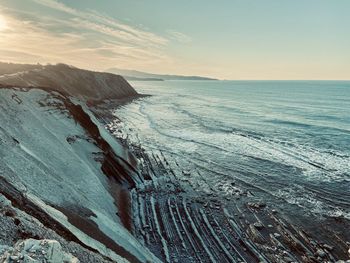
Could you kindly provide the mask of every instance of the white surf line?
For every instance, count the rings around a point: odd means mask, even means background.
[[[196,236],[197,236],[201,243],[204,249],[208,255],[211,261],[213,262],[217,262],[214,258],[210,251],[203,240],[198,231],[198,230],[195,225],[190,215],[185,202],[185,199],[182,200],[182,201],[184,208],[186,214],[188,218]]]
[[[168,263],[170,263],[170,259],[169,252],[166,240],[163,237],[161,233],[161,231],[157,216],[156,212],[155,205],[154,197],[152,195],[150,199],[153,215],[157,231],[159,236],[161,240],[162,245],[164,254]]]

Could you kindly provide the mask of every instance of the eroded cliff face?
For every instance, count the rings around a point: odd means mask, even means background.
[[[128,82],[121,76],[109,73],[97,72],[79,69],[74,67],[62,64],[35,67],[23,67],[13,67],[13,69],[9,71],[4,71],[4,73],[10,72],[13,74],[0,74],[0,84],[5,85],[28,87],[41,87],[60,91],[75,97],[87,100],[94,102],[109,99],[122,99],[137,96],[138,94]]]
[[[150,262],[159,261],[149,251],[134,238],[128,230],[130,216],[128,206],[123,205],[129,201],[128,191],[140,180],[133,158],[93,117],[83,100],[68,97],[64,93],[36,88],[21,88],[0,85],[0,193],[8,199],[16,209],[38,220],[44,227],[54,231],[67,241],[75,242],[85,249],[96,252],[113,261]],[[0,242],[5,242],[0,235]]]

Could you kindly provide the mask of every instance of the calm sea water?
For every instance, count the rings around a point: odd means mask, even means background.
[[[139,100],[118,109],[117,114],[136,135],[131,140],[139,140],[146,149],[156,151],[160,150],[186,170],[200,172],[220,195],[229,195],[231,190],[230,186],[232,182],[237,182],[244,188],[250,190],[261,199],[274,205],[292,209],[298,208],[302,213],[309,213],[325,217],[341,217],[350,219],[350,82],[284,81],[167,81],[163,82],[132,82],[139,93],[154,95]],[[205,191],[206,186],[198,184]],[[189,180],[196,180],[195,175]]]

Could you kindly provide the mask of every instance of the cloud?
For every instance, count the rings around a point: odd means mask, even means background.
[[[113,18],[100,14],[94,10],[84,11],[77,10],[67,6],[57,1],[53,0],[31,0],[36,3],[65,13],[74,16],[76,21],[80,21],[82,25],[86,24],[84,25],[92,26],[92,29],[98,31],[100,30],[107,34],[110,34],[115,37],[119,36],[130,41],[137,41],[140,43],[151,43],[155,45],[164,45],[169,41],[165,38],[157,35],[151,32],[144,31],[137,28],[123,23]]]
[[[32,1],[44,6],[61,11],[74,15],[78,15],[79,13],[78,11],[72,8],[71,8],[60,2],[52,0],[32,0]]]
[[[92,67],[99,70],[115,66],[133,68],[153,64],[169,63],[172,59],[164,51],[170,39],[121,22],[116,19],[100,14],[92,10],[76,10],[55,0],[31,0],[33,4],[38,6],[37,11],[33,11],[16,9],[10,6],[0,6],[0,12],[8,24],[6,30],[0,31],[0,53],[2,60],[30,63],[56,63],[61,62],[83,67]],[[50,12],[43,12],[43,8]]]
[[[192,42],[192,38],[189,36],[183,33],[173,30],[168,30],[167,32],[170,38],[179,42],[183,43],[187,43]]]

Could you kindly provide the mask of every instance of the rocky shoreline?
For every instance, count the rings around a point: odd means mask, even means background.
[[[59,259],[53,263],[68,262],[135,262],[206,262],[315,262],[350,262],[349,235],[344,229],[348,229],[350,223],[342,218],[326,219],[322,225],[303,222],[290,218],[271,204],[257,197],[255,186],[247,187],[244,181],[237,178],[228,186],[223,182],[216,190],[206,178],[206,174],[196,169],[184,170],[177,162],[159,149],[145,147],[138,139],[138,135],[112,112],[116,107],[142,97],[120,77],[76,69],[65,65],[57,65],[9,76],[3,75],[0,81],[14,81],[15,85],[0,83],[1,96],[0,127],[0,255],[2,261],[24,262],[25,256],[36,258],[34,262],[48,261],[46,250],[56,251]],[[99,94],[90,94],[97,89],[91,84],[99,81],[104,78]],[[38,87],[26,86],[30,80],[45,85]],[[80,81],[91,82],[88,90],[81,92],[84,87]],[[76,84],[70,92],[66,79]],[[29,243],[31,247],[37,247],[41,254],[27,249]],[[62,84],[57,76],[67,72]],[[112,98],[107,92],[111,89],[115,89]],[[24,81],[22,87],[17,85],[19,80]]]
[[[233,187],[237,189],[230,198],[222,199],[214,191],[203,193],[200,186],[195,184],[189,177],[194,176],[198,177],[202,184],[206,184],[205,176],[196,171],[183,171],[175,161],[166,159],[164,154],[159,149],[147,150],[140,144],[136,144],[128,139],[134,132],[124,128],[123,123],[115,116],[111,115],[107,104],[93,110],[100,120],[114,136],[124,144],[138,158],[140,172],[142,176],[142,183],[137,185],[132,191],[132,206],[133,230],[134,235],[158,257],[164,262],[349,262],[349,250],[350,244],[345,242],[344,238],[336,239],[337,233],[327,229],[323,237],[319,237],[298,225],[294,225],[281,213],[272,207],[267,205],[262,200],[255,200],[253,190],[242,191],[238,181]]]

